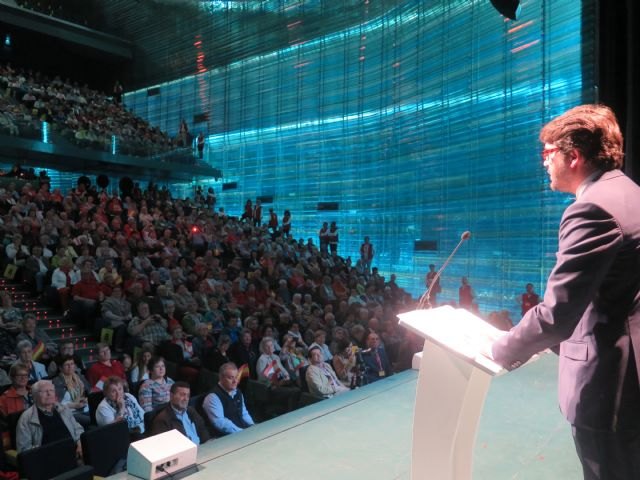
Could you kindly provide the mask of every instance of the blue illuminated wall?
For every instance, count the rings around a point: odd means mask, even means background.
[[[230,213],[240,213],[245,199],[269,194],[278,213],[291,209],[294,236],[316,238],[321,222],[336,220],[340,228],[339,254],[356,258],[363,236],[370,236],[377,253],[375,263],[386,276],[396,272],[400,284],[416,295],[422,293],[428,263],[441,264],[466,229],[474,233],[444,274],[442,300],[456,300],[460,276],[467,275],[478,296],[481,312],[506,308],[517,314],[516,295],[531,281],[540,290],[553,263],[560,215],[569,198],[549,192],[539,153],[538,131],[547,120],[573,105],[592,100],[594,60],[593,21],[586,2],[567,0],[523,2],[523,17],[515,22],[505,21],[487,1],[442,1],[408,0],[380,17],[369,18],[365,1],[362,7],[362,23],[347,30],[160,86],[158,95],[147,96],[147,89],[127,94],[126,103],[142,116],[174,133],[181,118],[208,113],[208,123],[191,125],[192,132],[208,132],[207,161],[223,170],[224,182],[238,181],[238,190],[216,190],[222,206]],[[413,243],[418,239],[436,241],[436,251],[415,252]],[[338,202],[339,211],[317,211],[317,202]]]

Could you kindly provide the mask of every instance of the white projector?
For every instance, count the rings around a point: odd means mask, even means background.
[[[197,445],[175,429],[130,444],[127,459],[127,473],[148,480],[162,479],[166,477],[175,478],[180,478],[190,473],[197,471],[196,461],[197,451]]]

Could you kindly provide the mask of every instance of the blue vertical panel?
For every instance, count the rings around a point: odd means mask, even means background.
[[[554,260],[558,220],[569,198],[550,192],[539,154],[538,131],[546,121],[568,108],[591,99],[594,67],[593,38],[595,20],[581,11],[592,3],[567,0],[524,2],[522,19],[506,22],[486,0],[399,0],[381,16],[370,17],[367,2],[362,2],[359,23],[303,43],[297,41],[297,17],[288,9],[290,47],[255,56],[206,73],[210,88],[209,162],[222,169],[226,181],[238,181],[239,189],[218,192],[219,204],[232,214],[239,214],[246,199],[271,194],[280,217],[284,209],[292,210],[294,236],[315,238],[322,221],[336,221],[340,228],[339,254],[356,259],[363,236],[369,235],[377,251],[375,263],[386,276],[396,272],[400,284],[416,295],[421,294],[428,264],[441,265],[466,229],[474,233],[444,275],[442,300],[456,300],[460,276],[468,276],[477,294],[481,311],[507,309],[517,313],[515,297],[531,281],[540,290]],[[182,89],[165,104],[164,118],[195,111],[197,101]],[[149,103],[135,91],[126,98],[140,115],[151,115]],[[437,251],[414,252],[415,240],[436,241]],[[338,211],[317,211],[317,202],[338,202]],[[247,50],[261,41],[247,32]],[[161,96],[174,95],[163,84]],[[190,78],[175,83],[187,86]]]

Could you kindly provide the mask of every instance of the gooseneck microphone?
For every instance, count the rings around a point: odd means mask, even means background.
[[[427,308],[431,310],[432,306],[430,302],[431,291],[431,287],[437,284],[442,272],[443,272],[462,244],[471,237],[471,231],[464,231],[461,236],[460,240],[454,249],[448,257],[441,267],[437,272],[432,281],[425,292],[421,297],[419,301],[419,308]]]

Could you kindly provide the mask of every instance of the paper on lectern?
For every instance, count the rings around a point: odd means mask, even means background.
[[[489,352],[493,342],[505,333],[465,309],[457,309],[450,306],[444,306],[427,310],[420,310],[399,314],[400,324],[417,334],[461,355],[491,373],[496,374],[501,371],[502,367],[486,356],[485,352]]]

